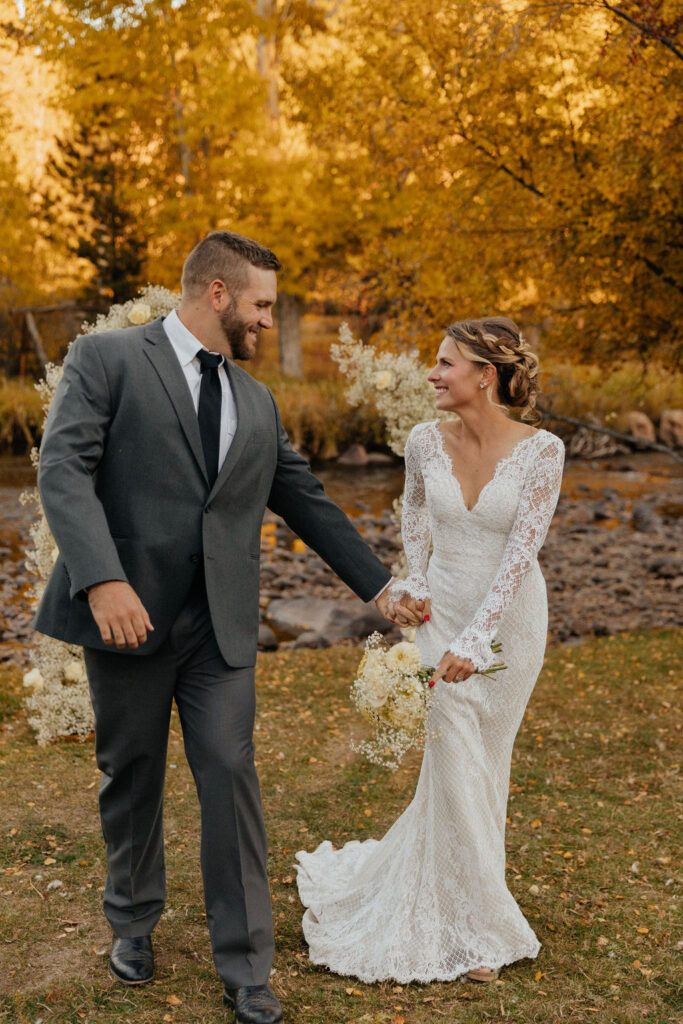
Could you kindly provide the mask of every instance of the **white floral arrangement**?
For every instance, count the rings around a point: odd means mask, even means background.
[[[415,354],[379,351],[372,345],[365,344],[354,337],[347,323],[343,323],[339,330],[339,341],[331,346],[331,356],[349,381],[346,393],[347,400],[353,407],[372,402],[387,425],[388,444],[397,455],[403,456],[406,440],[412,428],[418,423],[448,416],[435,410],[433,386],[427,380],[428,368]]]
[[[31,667],[24,674],[23,683],[30,692],[24,702],[29,715],[29,724],[35,730],[37,742],[42,745],[60,737],[74,735],[83,737],[92,733],[94,722],[88,686],[81,648],[41,635],[31,650]],[[180,295],[159,286],[147,285],[133,300],[112,306],[107,314],[100,314],[94,322],[83,324],[81,334],[92,334],[144,324],[169,313],[179,305]],[[37,518],[30,531],[30,543],[26,553],[27,568],[35,575],[31,596],[37,602],[41,597],[58,554],[56,546],[45,517],[37,487],[21,495],[22,504],[35,506]],[[42,397],[46,418],[62,374],[62,365],[50,364],[46,367],[45,378],[36,385]],[[31,454],[32,465],[37,469],[40,453],[34,448]]]
[[[379,632],[375,632],[367,639],[363,656],[351,689],[353,703],[362,716],[374,726],[374,738],[351,746],[373,763],[396,771],[406,752],[413,746],[424,746],[427,721],[432,702],[432,694],[428,685],[434,669],[422,666],[420,652],[414,643],[403,641],[390,647]]]

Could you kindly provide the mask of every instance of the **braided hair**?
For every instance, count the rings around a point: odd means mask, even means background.
[[[446,336],[452,339],[463,356],[471,361],[489,364],[496,368],[499,401],[505,406],[522,409],[521,419],[535,424],[542,419],[535,406],[538,389],[538,358],[523,338],[519,329],[512,320],[498,315],[477,320],[473,319],[453,323],[446,329]]]

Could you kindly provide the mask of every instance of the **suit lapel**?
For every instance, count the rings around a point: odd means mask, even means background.
[[[253,412],[243,377],[243,373],[231,361],[226,359],[225,365],[235,402],[237,419],[236,430],[230,446],[211,493],[211,497],[223,486],[231,474],[244,450],[253,428]]]
[[[145,328],[145,339],[147,343],[145,353],[153,365],[173,405],[188,443],[208,484],[208,477],[205,464],[197,415],[195,411],[187,381],[159,317]]]

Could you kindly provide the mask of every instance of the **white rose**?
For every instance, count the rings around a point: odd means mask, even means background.
[[[64,681],[68,683],[77,683],[83,681],[86,677],[83,664],[79,661],[74,659],[67,664],[63,673]]]
[[[386,390],[393,387],[395,380],[394,375],[391,371],[385,370],[379,370],[374,375],[374,383],[377,390]]]
[[[44,680],[42,675],[37,668],[33,668],[33,669],[25,673],[23,677],[23,682],[24,686],[36,689],[41,689],[44,685]]]
[[[152,318],[151,310],[148,304],[143,302],[139,302],[134,304],[128,312],[128,320],[135,325],[141,325],[149,322]]]
[[[377,664],[366,665],[362,677],[362,687],[363,699],[370,707],[377,708],[381,707],[386,701],[391,692],[393,681],[392,675],[387,671],[385,666]]]
[[[406,641],[402,641],[392,647],[386,655],[386,661],[389,666],[402,672],[417,671],[421,666],[421,658],[420,653],[416,645]]]

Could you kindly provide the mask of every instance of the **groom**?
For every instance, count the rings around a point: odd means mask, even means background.
[[[269,249],[238,234],[217,230],[191,251],[182,270],[182,301],[177,311],[148,325],[77,338],[69,352],[42,442],[38,483],[45,512],[60,552],[34,621],[38,631],[83,647],[94,710],[97,764],[101,770],[100,810],[109,866],[103,908],[115,934],[109,968],[118,980],[131,986],[152,980],[153,970],[151,933],[164,908],[165,886],[162,810],[169,717],[175,699],[201,806],[201,860],[207,916],[215,964],[225,986],[224,999],[241,1024],[275,1024],[283,1020],[280,1004],[268,984],[273,955],[273,930],[266,867],[267,850],[252,738],[255,705],[254,666],[257,652],[260,530],[265,506],[277,513],[365,602],[375,598],[382,613],[409,625],[419,618],[407,608],[392,606],[383,590],[391,577],[290,445],[271,393],[232,361],[253,357],[261,329],[271,327],[279,261]]]

